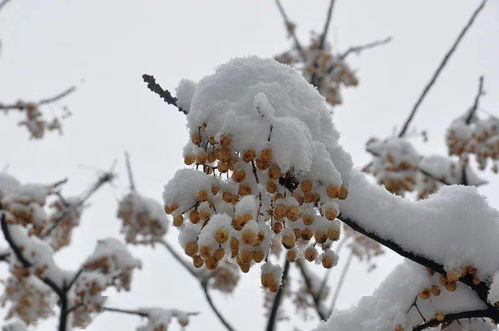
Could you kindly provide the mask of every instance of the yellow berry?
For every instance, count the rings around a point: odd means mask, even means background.
[[[196,242],[194,241],[190,241],[192,242],[188,242],[185,247],[184,250],[186,254],[186,255],[190,256],[194,256],[197,252],[198,250],[198,246]]]
[[[183,224],[184,220],[183,216],[181,215],[176,215],[173,219],[173,224],[175,227],[179,227]]]
[[[191,165],[196,161],[196,157],[193,155],[188,155],[184,157],[184,163],[189,166],[190,165]]]
[[[246,150],[243,155],[243,161],[245,162],[249,162],[253,160],[255,158],[256,154],[255,150],[251,149],[247,150]]]
[[[221,139],[221,144],[222,146],[227,147],[232,143],[232,137],[229,135],[224,135]]]
[[[211,247],[205,245],[200,248],[199,251],[200,256],[204,258],[205,259],[209,256],[211,256],[212,252]]]
[[[307,193],[311,192],[311,191],[313,187],[312,181],[308,180],[303,180],[305,181],[302,181],[300,186],[303,193]]]
[[[277,178],[281,177],[281,171],[280,169],[277,165],[273,165],[269,168],[268,173],[269,177],[272,179],[279,179]]]
[[[317,257],[318,253],[316,248],[311,246],[306,249],[304,253],[305,259],[311,262],[315,260]]]
[[[228,240],[229,236],[229,234],[228,230],[224,228],[225,229],[221,229],[215,234],[215,238],[218,243],[224,243]]]

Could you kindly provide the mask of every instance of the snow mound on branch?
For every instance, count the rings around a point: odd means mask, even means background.
[[[423,158],[420,164],[420,169],[433,176],[433,177],[441,179],[450,184],[459,184],[462,180],[462,167],[459,162],[450,158],[438,155],[431,155]],[[473,168],[467,165],[466,168],[466,178],[468,185],[477,186],[485,184],[487,182],[480,178]]]
[[[137,331],[148,331],[163,330],[167,330],[170,323],[173,318],[176,318],[181,326],[184,327],[189,323],[189,314],[179,310],[174,309],[152,308],[143,308],[138,311],[147,315],[147,325],[143,326],[137,328]]]
[[[326,178],[337,185],[348,186],[348,179],[352,163],[350,156],[338,144],[339,134],[332,123],[327,103],[314,87],[306,82],[301,75],[292,68],[278,63],[274,60],[255,57],[234,59],[216,69],[216,73],[201,80],[195,90],[187,116],[188,124],[191,134],[199,133],[199,128],[206,126],[207,133],[217,138],[229,133],[233,139],[232,145],[234,149],[242,151],[252,149],[259,151],[271,145],[275,162],[284,172],[292,168],[300,172],[314,171],[312,175],[322,179]]]
[[[343,216],[350,218],[367,230],[375,233],[384,239],[394,241],[406,250],[428,258],[444,266],[447,271],[465,266],[471,266],[478,269],[478,275],[481,280],[490,281],[493,276],[499,268],[499,241],[499,212],[488,205],[485,198],[478,193],[475,187],[454,185],[442,187],[439,191],[428,199],[415,202],[409,201],[389,193],[381,187],[371,185],[362,173],[354,171],[348,199],[339,202]]]
[[[392,272],[371,296],[362,298],[356,307],[341,311],[334,311],[329,320],[316,329],[316,331],[348,331],[352,330],[361,331],[379,331],[394,330],[397,325],[403,326],[405,330],[410,330],[414,327],[424,322],[415,306],[414,301],[419,310],[426,320],[432,320],[437,312],[450,313],[486,308],[485,304],[465,285],[458,283],[456,290],[452,292],[442,289],[439,295],[425,300],[418,297],[418,293],[424,289],[439,283],[437,274],[432,275],[423,267],[411,261],[406,261],[395,268]]]

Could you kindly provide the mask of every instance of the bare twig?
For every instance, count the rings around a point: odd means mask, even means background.
[[[296,261],[297,265],[304,280],[307,290],[313,301],[315,310],[320,320],[325,321],[327,318],[323,311],[322,306],[320,302],[319,297],[320,292],[314,293],[313,288],[312,282],[309,277],[306,270],[304,264],[303,266],[302,261]]]
[[[22,111],[26,110],[29,105],[35,105],[39,106],[48,104],[53,103],[67,96],[76,90],[76,86],[73,86],[56,95],[52,97],[44,99],[42,99],[36,102],[23,102],[21,101],[13,104],[7,105],[0,104],[0,110],[6,111],[11,110],[17,110]]]
[[[305,60],[306,56],[303,48],[296,34],[295,29],[295,24],[289,20],[289,19],[280,1],[281,0],[275,0],[276,4],[283,19],[285,24],[286,29],[293,40],[295,44],[295,47],[298,51],[303,60]]]
[[[225,327],[226,329],[230,331],[234,331],[235,329],[231,326],[223,316],[214,303],[208,290],[207,286],[208,286],[207,282],[206,282],[202,284],[202,289],[206,299],[213,312],[215,313],[219,320]]]
[[[136,310],[132,310],[116,308],[104,306],[100,307],[101,311],[110,312],[120,313],[125,314],[136,315],[142,317],[148,317],[148,314],[145,312]]]
[[[112,181],[115,176],[112,172],[104,172],[98,179],[76,202],[72,203],[66,208],[62,210],[57,214],[54,222],[39,238],[45,238],[61,223],[64,218],[72,213],[82,207],[87,200],[100,188],[106,183]]]
[[[479,101],[481,96],[484,95],[483,88],[483,81],[484,77],[480,75],[479,82],[478,91],[475,97],[474,102],[472,106],[468,112],[465,122],[468,126],[471,123],[475,115],[477,110],[479,107]]]
[[[147,83],[147,88],[153,92],[159,95],[166,103],[174,106],[181,112],[187,115],[188,111],[189,110],[185,110],[178,106],[177,102],[177,98],[172,95],[168,90],[162,88],[156,81],[154,76],[146,74],[143,74],[142,77],[144,82]]]
[[[266,331],[273,331],[275,328],[278,312],[278,310],[280,306],[282,300],[283,290],[287,285],[286,283],[287,281],[287,277],[289,269],[290,263],[287,259],[284,265],[284,267],[282,276],[281,281],[281,285],[278,290],[274,298],[274,300],[270,314],[267,322]]]
[[[196,273],[194,269],[181,257],[178,254],[166,241],[162,240],[158,242],[164,246],[177,262],[185,268],[199,283],[201,287],[207,301],[210,307],[215,314],[219,320],[225,327],[228,331],[233,331],[235,330],[229,322],[225,318],[218,309],[212,299],[208,289],[208,279],[202,279],[198,273]]]
[[[392,40],[392,37],[387,37],[387,38],[380,40],[375,41],[367,44],[355,46],[351,47],[344,52],[338,57],[343,60],[349,55],[353,53],[359,54],[361,52],[365,50],[369,49],[386,44]]]
[[[351,250],[347,259],[346,263],[343,268],[339,279],[336,286],[333,296],[331,305],[330,309],[329,314],[330,316],[334,310],[336,306],[337,301],[344,282],[345,278],[350,266],[354,256],[352,250]]]
[[[331,20],[334,6],[335,2],[335,0],[330,0],[330,3],[327,16],[324,25],[323,31],[321,35],[320,36],[319,45],[319,49],[323,49],[324,47],[326,36],[327,35]]]
[[[434,73],[430,80],[424,88],[421,94],[414,105],[408,117],[402,127],[398,135],[399,137],[403,137],[407,131],[411,122],[413,119],[419,107],[429,91],[436,81],[438,77],[457,48],[459,44],[469,29],[472,25],[478,15],[484,7],[487,1],[488,0],[483,0],[476,10],[475,10],[470,18],[459,34],[457,38],[451,47],[447,52]]]
[[[125,157],[126,165],[128,176],[130,188],[131,191],[136,191],[136,187],[135,184],[132,170],[131,165],[129,154],[128,152],[125,152]]]

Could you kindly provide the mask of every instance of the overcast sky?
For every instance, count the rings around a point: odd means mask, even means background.
[[[77,85],[77,91],[66,99],[47,108],[50,114],[59,114],[61,107],[66,104],[74,115],[63,123],[64,135],[50,134],[41,141],[30,141],[26,130],[15,125],[22,118],[14,113],[0,119],[0,168],[8,164],[8,172],[23,181],[48,183],[67,177],[71,179],[62,192],[74,195],[86,188],[96,177],[95,169],[108,169],[116,158],[120,176],[112,187],[108,186],[97,193],[76,232],[73,246],[58,253],[57,258],[63,268],[75,268],[93,250],[96,240],[110,236],[119,237],[119,223],[116,217],[117,200],[128,191],[122,154],[125,149],[131,154],[136,183],[140,192],[160,200],[163,186],[182,165],[182,148],[187,140],[184,117],[146,89],[140,77],[144,73],[154,74],[163,86],[173,89],[181,78],[196,80],[213,72],[214,67],[234,57],[256,54],[262,57],[270,57],[289,48],[281,18],[273,0],[214,0],[208,1],[174,0],[85,0],[12,0],[0,13],[0,102],[9,103],[19,99],[36,100],[54,95],[72,85]],[[359,75],[360,85],[344,92],[344,105],[336,109],[333,120],[342,134],[341,142],[352,155],[356,165],[361,166],[369,160],[363,146],[370,136],[386,137],[402,123],[423,87],[479,1],[475,0],[337,0],[332,26],[328,37],[336,51],[389,36],[394,38],[390,44],[347,59]],[[490,0],[417,114],[413,128],[428,131],[429,143],[423,143],[419,137],[411,138],[423,154],[446,153],[443,136],[450,121],[465,111],[472,103],[477,89],[478,77],[484,73],[486,96],[482,98],[481,111],[499,115],[499,65],[499,2]],[[143,269],[135,274],[131,293],[110,294],[109,305],[126,308],[159,306],[202,312],[191,320],[190,330],[220,330],[221,326],[208,308],[196,283],[159,247],[155,250],[148,248],[130,248],[143,262]],[[214,294],[217,303],[230,322],[240,330],[260,330],[264,324],[258,267],[243,278],[233,297]],[[356,303],[362,295],[369,295],[400,260],[396,255],[388,254],[379,260],[379,268],[366,276],[364,264],[354,263],[337,307],[344,308]],[[290,18],[297,24],[298,35],[305,45],[312,29],[321,30],[329,0],[282,0]],[[89,330],[134,330],[138,318],[103,314],[96,319]],[[480,189],[494,207],[499,207],[497,177],[487,176],[492,183]],[[290,330],[294,324],[304,331],[317,324],[315,319],[305,323],[295,317],[292,324],[282,323],[279,330]],[[39,324],[39,330],[54,330],[54,321]],[[167,239],[177,247],[176,230],[171,230]],[[339,268],[331,279],[330,285],[335,286]],[[294,315],[294,308],[289,306],[288,312]]]

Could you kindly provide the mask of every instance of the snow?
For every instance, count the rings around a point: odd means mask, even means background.
[[[243,273],[268,258],[273,240],[299,254],[315,240],[324,254],[323,267],[331,268],[337,261],[337,256],[330,249],[332,240],[338,240],[339,224],[335,219],[339,212],[338,200],[347,198],[352,164],[350,157],[339,144],[339,134],[333,125],[329,106],[317,90],[292,68],[273,61],[252,57],[234,59],[216,69],[215,73],[202,79],[196,86],[186,81],[181,82],[177,91],[181,96],[179,102],[189,107],[187,125],[191,138],[184,148],[184,163],[192,168],[178,170],[174,176],[164,187],[163,196],[165,211],[175,217],[182,217],[183,222],[178,221],[179,241],[188,256],[192,256],[199,266],[203,264],[212,271],[227,262],[237,263]],[[280,276],[273,272],[264,282],[270,291],[276,292],[280,284]],[[302,215],[309,217],[306,225],[303,221]]]
[[[2,331],[26,331],[28,330],[26,324],[23,322],[18,320],[16,321],[10,322],[9,324],[2,327]]]
[[[488,300],[490,304],[495,305],[499,302],[499,270],[495,275],[492,281],[488,295]]]
[[[147,324],[143,326],[137,328],[137,331],[146,331],[167,330],[170,323],[173,318],[176,318],[181,326],[186,326],[189,322],[189,314],[179,310],[174,309],[152,308],[143,308],[139,310],[139,312],[147,314]]]
[[[452,313],[486,308],[485,304],[465,285],[458,283],[455,291],[448,291],[444,288],[436,295],[431,295],[426,301],[417,295],[424,289],[433,286],[439,286],[439,274],[431,275],[425,268],[411,261],[407,260],[394,269],[390,274],[371,296],[362,298],[358,304],[350,309],[339,311],[335,310],[328,321],[322,324],[314,331],[348,331],[352,330],[361,331],[378,331],[395,330],[395,326],[402,326],[406,330],[411,330],[415,326],[424,322],[413,304],[416,300],[417,307],[426,320],[432,319],[437,312]]]
[[[467,186],[445,186],[437,193],[424,200],[413,202],[391,194],[382,188],[369,183],[365,176],[354,170],[349,197],[345,200],[339,202],[343,216],[354,220],[365,229],[375,233],[382,238],[392,240],[407,250],[428,258],[443,265],[448,270],[468,266],[472,266],[478,269],[478,275],[481,280],[490,280],[499,268],[499,256],[497,252],[499,248],[499,212],[488,205],[486,199],[477,192],[476,188]]]
[[[244,151],[250,149],[258,151],[270,146],[277,164],[284,172],[292,168],[300,172],[310,172],[312,165],[317,162],[323,162],[329,165],[322,167],[323,172],[312,174],[318,178],[328,178],[335,184],[348,184],[348,172],[339,174],[336,163],[351,166],[351,160],[346,153],[336,152],[339,135],[331,121],[328,108],[323,97],[293,69],[273,61],[252,57],[234,59],[219,67],[214,75],[203,78],[196,89],[187,119],[191,135],[197,133],[205,123],[206,136],[220,137],[229,133],[233,138],[233,147],[237,150]]]
[[[197,84],[194,82],[186,79],[182,79],[176,89],[177,105],[182,109],[187,112],[188,112],[191,107],[191,103],[197,87]]]

